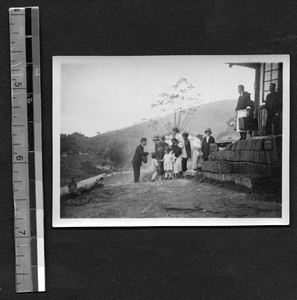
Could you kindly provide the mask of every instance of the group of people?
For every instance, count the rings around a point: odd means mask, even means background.
[[[205,137],[199,134],[195,140],[194,139],[192,146],[189,138],[189,134],[186,132],[181,133],[177,127],[173,127],[172,131],[171,146],[166,141],[165,136],[159,137],[158,135],[154,136],[152,140],[155,144],[155,151],[151,154],[152,160],[152,175],[151,180],[154,181],[158,178],[161,180],[164,176],[164,180],[176,178],[183,178],[187,169],[188,160],[192,159],[194,167],[196,170],[198,158],[203,158],[203,160],[207,160],[210,152],[210,144],[215,143],[214,139],[211,135],[212,133],[210,128],[205,129]],[[132,162],[134,174],[134,182],[139,182],[140,174],[140,167],[142,163],[147,161],[147,157],[150,153],[143,150],[147,143],[147,138],[141,138],[140,144],[136,148]]]
[[[240,95],[238,99],[237,105],[235,109],[237,113],[237,119],[236,126],[237,130],[240,134],[240,140],[245,140],[247,136],[247,131],[252,137],[252,132],[258,129],[257,118],[254,117],[255,104],[250,97],[250,93],[246,92],[243,85],[238,85],[238,91]],[[269,87],[270,93],[266,96],[265,103],[264,107],[267,112],[266,127],[265,131],[266,135],[276,134],[281,134],[281,124],[282,102],[281,96],[279,94],[276,90],[276,84],[272,82]]]

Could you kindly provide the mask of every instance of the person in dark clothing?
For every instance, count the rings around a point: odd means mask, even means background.
[[[176,138],[174,138],[171,140],[172,144],[171,148],[173,152],[173,176],[174,178],[178,178],[180,173],[182,170],[181,162],[182,160],[181,156],[182,152],[182,149],[178,146],[179,142]]]
[[[74,177],[71,177],[71,181],[68,185],[68,189],[70,194],[76,194],[78,189],[77,186],[77,184]]]
[[[187,162],[190,157],[191,159],[191,144],[189,139],[188,138],[189,134],[185,132],[181,134],[184,141],[184,144],[182,148],[182,172],[180,176],[181,177],[183,177],[183,172],[186,172],[187,170]]]
[[[277,91],[276,90],[276,85],[275,83],[271,83],[269,88],[271,92],[267,95],[266,99],[265,108],[267,112],[266,131],[266,135],[271,135],[272,133],[272,126],[273,126],[275,135],[280,134],[281,134],[281,123],[282,105],[282,101],[281,97]]]
[[[206,136],[203,138],[201,150],[202,151],[202,155],[203,161],[208,161],[208,157],[210,152],[210,144],[215,143],[215,139],[211,136],[212,133],[210,128],[207,128],[205,131]]]
[[[247,115],[247,108],[250,104],[250,93],[244,91],[244,87],[243,85],[239,85],[238,87],[238,91],[240,95],[238,99],[237,105],[235,110],[237,111],[237,130],[240,134],[241,138],[239,139],[244,140],[246,139],[246,134],[247,134],[246,130],[239,129],[239,119],[241,118],[245,118]]]
[[[254,116],[255,104],[253,100],[251,100],[250,99],[249,104],[246,109],[247,109],[246,130],[247,129],[250,136],[251,137],[252,137],[253,131],[256,130],[257,130],[257,119],[254,118]]]
[[[147,139],[145,138],[141,138],[140,143],[141,144],[137,146],[132,160],[132,164],[134,173],[134,181],[135,183],[139,182],[140,174],[140,167],[142,163],[142,158],[143,156],[147,157],[149,153],[144,151],[144,145],[145,147],[147,143]]]
[[[164,162],[165,148],[169,146],[165,141],[166,139],[164,135],[163,137],[162,135],[161,140],[158,145],[157,157],[159,163],[160,169],[160,174],[163,175],[165,174],[164,167]]]

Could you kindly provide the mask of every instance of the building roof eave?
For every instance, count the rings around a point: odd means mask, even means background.
[[[235,65],[235,66],[239,66],[251,68],[256,69],[260,67],[261,63],[226,63],[230,65],[229,66],[230,68]]]

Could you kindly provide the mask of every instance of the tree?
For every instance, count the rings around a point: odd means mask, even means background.
[[[103,154],[104,159],[108,159],[113,163],[115,167],[119,167],[123,165],[125,162],[125,144],[116,141],[112,143],[111,143],[107,149],[105,150],[104,155]]]
[[[192,118],[198,109],[201,102],[198,98],[200,95],[195,92],[195,87],[185,78],[180,78],[172,87],[170,92],[166,93],[164,92],[159,95],[159,100],[152,104],[151,108],[159,111],[160,115],[159,119],[162,126],[165,127],[166,131],[170,132],[172,127],[177,127],[181,131],[183,130]]]

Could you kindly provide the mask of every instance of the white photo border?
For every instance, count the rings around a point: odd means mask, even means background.
[[[282,206],[280,218],[103,218],[60,218],[60,136],[61,114],[61,65],[64,63],[81,63],[94,60],[99,56],[53,56],[53,122],[52,126],[53,130],[53,190],[52,215],[53,227],[160,227],[201,226],[265,226],[280,225],[284,226],[289,225],[290,215],[290,196],[289,192],[290,170],[290,155],[289,151],[290,147],[290,55],[217,55],[209,56],[193,55],[190,57],[197,57],[205,59],[217,59],[222,62],[235,63],[257,63],[274,62],[283,63],[283,104],[283,113],[282,158]]]

